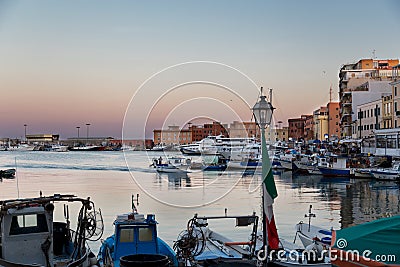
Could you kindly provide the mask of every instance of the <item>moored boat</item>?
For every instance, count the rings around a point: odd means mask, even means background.
[[[159,158],[155,158],[154,157],[153,162],[150,166],[151,166],[156,169],[157,172],[173,173],[182,172],[188,172],[188,169],[191,165],[191,160],[192,159],[178,156],[171,156],[166,158],[166,160],[165,160],[160,156]]]
[[[0,179],[4,178],[5,179],[10,179],[15,178],[16,173],[16,169],[11,168],[11,169],[0,170]]]
[[[351,165],[350,163],[351,159],[344,157],[335,156],[331,155],[329,159],[330,159],[328,166],[319,166],[318,168],[322,174],[323,176],[334,177],[349,177],[354,176],[354,169],[350,167]]]
[[[380,168],[371,170],[371,174],[375,179],[382,180],[400,180],[400,162],[394,162],[392,168]]]
[[[106,147],[104,146],[88,145],[84,145],[86,146],[78,146],[70,147],[69,150],[72,151],[101,151],[105,150]]]
[[[174,245],[178,260],[185,266],[211,266],[222,266],[223,264],[231,266],[256,266],[256,261],[255,252],[257,235],[258,217],[254,214],[247,216],[208,216],[200,217],[196,215],[188,221],[186,229],[180,233]],[[236,222],[235,227],[243,227],[252,226],[252,231],[249,236],[249,240],[235,241],[213,230],[209,226],[209,221],[222,220],[226,221],[233,218]]]
[[[77,266],[88,267],[94,265],[97,261],[95,256],[87,245],[87,240],[96,240],[100,239],[103,231],[101,213],[96,212],[94,204],[89,198],[85,199],[79,198],[73,195],[64,195],[56,194],[52,196],[44,197],[6,200],[0,201],[1,208],[0,219],[1,243],[0,250],[0,266],[14,267],[29,266]],[[69,207],[64,205],[65,222],[57,222],[53,221],[53,215],[55,207],[54,203],[64,203],[69,203],[74,202],[81,203],[81,208],[79,214],[75,219],[77,219],[75,231],[70,228]]]
[[[158,237],[157,224],[154,214],[149,214],[145,217],[143,214],[139,214],[134,203],[134,199],[132,196],[132,211],[130,212],[118,215],[113,223],[114,227],[114,234],[103,241],[99,251],[98,258],[99,265],[103,267],[136,266],[178,266],[178,262],[175,253],[162,239]]]

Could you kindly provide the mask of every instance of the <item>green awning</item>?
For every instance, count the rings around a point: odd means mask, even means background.
[[[364,252],[368,255],[368,258],[388,264],[400,264],[400,215],[391,217],[380,219],[362,224],[340,230],[334,230],[334,238],[332,241],[333,248],[335,248],[346,251],[354,250],[358,251],[359,255],[362,256]]]

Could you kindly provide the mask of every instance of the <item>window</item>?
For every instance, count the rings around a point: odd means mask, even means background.
[[[133,228],[131,229],[121,229],[120,232],[120,242],[123,243],[129,242],[133,242],[134,238],[134,230]]]
[[[397,87],[395,85],[394,90],[394,95],[397,96]]]
[[[150,228],[139,228],[139,241],[151,241],[153,240],[153,236],[152,231]]]
[[[10,230],[10,235],[17,235],[24,234],[37,233],[48,232],[48,229],[47,222],[45,214],[26,214],[28,215],[23,215],[13,216],[12,218]]]

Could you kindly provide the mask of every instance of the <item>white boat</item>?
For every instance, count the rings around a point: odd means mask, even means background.
[[[199,148],[199,144],[198,142],[193,144],[180,145],[179,148],[180,152],[186,155],[201,155]]]
[[[156,169],[157,172],[173,173],[182,172],[188,172],[188,169],[191,165],[191,159],[185,157],[175,156],[171,156],[166,158],[166,160],[164,160],[161,156],[158,158],[154,158],[151,166]]]
[[[105,147],[103,146],[90,145],[87,145],[83,146],[78,146],[70,147],[69,150],[72,151],[101,151],[105,150]]]
[[[57,144],[55,144],[51,146],[50,151],[57,152],[68,152],[68,146]]]
[[[318,167],[326,167],[328,166],[328,162],[326,157],[318,155],[319,154],[308,155],[304,155],[302,154],[294,160],[292,166],[293,172],[303,172],[309,174],[316,175],[320,175],[322,174]]]
[[[0,266],[14,267],[29,266],[76,266],[87,267],[95,265],[97,261],[95,256],[87,245],[88,240],[96,241],[100,239],[103,232],[103,221],[100,213],[95,211],[94,203],[88,198],[83,199],[70,195],[64,195],[57,194],[47,197],[42,196],[34,198],[5,200],[1,201],[0,226],[1,241],[0,252]],[[65,221],[59,222],[52,221],[56,202],[65,204],[73,202],[82,204],[79,214],[72,222],[77,224],[75,230],[70,228],[69,208],[64,204],[64,213]]]
[[[217,154],[221,155],[226,159],[230,160],[240,158],[243,150],[247,145],[256,143],[255,138],[227,138],[221,135],[217,136],[210,136],[200,141],[204,144],[200,148],[200,152],[203,154]]]
[[[254,214],[249,216],[220,216],[198,217],[196,214],[187,224],[187,228],[180,233],[174,245],[178,260],[185,266],[211,266],[218,266],[222,264],[232,266],[256,266],[256,257],[255,253],[257,233],[258,217]],[[209,226],[209,222],[213,220],[226,220],[223,222],[228,222],[235,218],[235,227],[245,227],[252,226],[252,231],[249,240],[245,240],[235,241],[223,235],[212,230]]]
[[[355,169],[354,170],[354,176],[357,178],[372,178],[373,176],[371,172],[373,170],[370,168],[357,168]]]
[[[332,231],[316,226],[304,223],[305,222],[301,222],[296,225],[296,234],[299,238],[302,244],[306,247],[310,245],[315,242],[319,243],[326,247],[330,246],[332,237]]]
[[[18,144],[16,145],[11,145],[7,147],[7,150],[10,151],[33,151],[35,148],[36,147],[28,144]]]
[[[400,180],[400,162],[394,162],[392,168],[386,169],[388,168],[380,168],[371,170],[371,173],[374,178],[378,180]]]

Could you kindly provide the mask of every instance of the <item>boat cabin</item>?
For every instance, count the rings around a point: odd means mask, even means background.
[[[98,257],[100,266],[107,266],[120,267],[120,257],[146,254],[149,255],[164,255],[169,258],[169,262],[176,266],[177,266],[176,256],[172,249],[162,240],[158,238],[157,229],[157,222],[155,219],[155,215],[149,213],[146,217],[134,211],[132,212],[118,215],[114,223],[114,234],[106,239],[101,246]]]
[[[45,266],[46,264],[46,257],[49,257],[49,261],[53,262],[53,254],[51,253],[45,254],[41,247],[47,247],[46,251],[53,251],[52,235],[53,209],[48,208],[47,210],[42,206],[36,207],[27,207],[20,209],[15,208],[7,210],[7,213],[3,214],[1,222],[1,253],[0,258],[12,262],[28,264],[36,263]]]
[[[145,219],[143,215],[131,213],[129,214],[119,215],[115,221],[115,242],[114,247],[115,255],[115,259],[118,259],[122,256],[130,254],[159,254],[159,251],[157,243],[157,228],[156,230],[157,223],[155,220],[155,216],[151,214]]]
[[[0,266],[14,267],[23,265],[28,266],[50,266],[54,267],[61,266],[73,265],[78,263],[82,266],[89,266],[91,258],[95,258],[86,245],[86,241],[95,234],[89,234],[83,223],[87,225],[88,218],[87,211],[94,209],[94,204],[88,199],[81,199],[71,195],[57,195],[46,197],[20,199],[0,201]],[[82,215],[77,218],[81,233],[77,234],[70,229],[68,206],[64,206],[64,213],[66,221],[62,222],[53,222],[53,215],[55,207],[54,201],[62,201],[69,202],[78,201],[82,203],[81,211]],[[73,242],[73,236],[77,238],[78,242]],[[97,222],[95,215],[90,218]],[[97,229],[94,223],[90,225]]]

